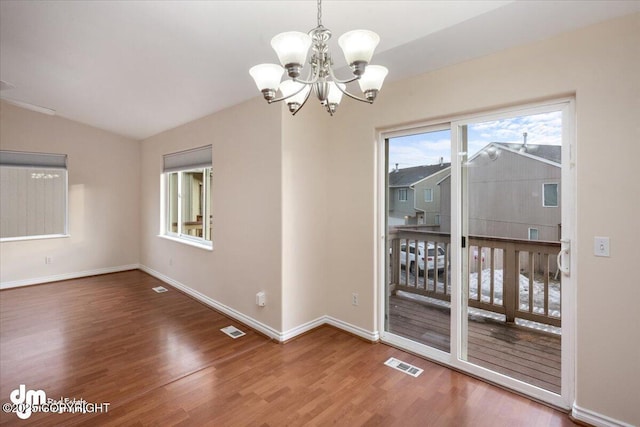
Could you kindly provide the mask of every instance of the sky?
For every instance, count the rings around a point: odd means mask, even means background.
[[[469,152],[470,156],[478,151],[491,142],[523,143],[523,133],[527,132],[527,144],[556,145],[561,145],[561,111],[552,112],[470,124],[468,128]],[[400,137],[390,139],[389,148],[389,169],[394,169],[397,162],[399,169],[420,165],[437,164],[442,156],[444,162],[451,162],[451,151],[450,130],[439,131]]]

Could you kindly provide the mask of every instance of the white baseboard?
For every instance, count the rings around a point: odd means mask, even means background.
[[[137,269],[141,268],[139,264],[131,264],[129,265],[117,266],[77,272],[67,273],[56,275],[33,278],[13,281],[3,282],[0,283],[0,290],[46,283],[91,276],[111,273]]]
[[[574,403],[572,409],[572,417],[577,420],[588,424],[597,427],[634,427],[632,425],[589,410],[580,407]]]
[[[197,300],[258,331],[279,342],[287,341],[308,331],[324,324],[328,324],[361,337],[370,341],[378,341],[379,337],[378,332],[371,332],[359,327],[329,316],[323,316],[283,332],[277,330],[232,308],[225,305],[169,277],[146,266],[142,265],[138,268],[143,271],[184,292]]]
[[[326,316],[322,316],[318,318],[288,330],[284,332],[280,333],[279,341],[284,342],[302,334],[313,329],[326,324]]]
[[[367,340],[374,342],[379,341],[380,335],[378,331],[369,331],[359,327],[335,318],[328,316],[324,316],[326,320],[324,322],[335,327],[351,333]]]

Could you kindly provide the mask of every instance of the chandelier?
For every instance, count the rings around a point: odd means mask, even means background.
[[[252,67],[249,71],[259,89],[269,104],[285,100],[290,112],[294,115],[302,108],[308,99],[312,90],[330,115],[334,114],[344,94],[353,99],[371,104],[375,99],[388,72],[386,67],[375,65],[368,65],[380,38],[376,33],[366,30],[354,30],[341,35],[338,42],[353,73],[352,77],[342,80],[337,78],[332,67],[333,63],[327,44],[331,36],[330,30],[324,27],[321,21],[322,17],[321,0],[317,1],[317,27],[306,33],[293,31],[277,34],[270,42],[276,53],[282,66],[275,64],[262,64]],[[364,97],[358,96],[346,91],[346,84],[357,81]],[[309,62],[310,66],[306,78],[300,78],[310,47],[312,52]],[[289,79],[280,82],[286,68]],[[281,96],[275,97],[279,89]]]

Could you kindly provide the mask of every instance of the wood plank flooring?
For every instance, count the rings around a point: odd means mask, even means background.
[[[321,327],[285,345],[277,344],[216,312],[140,271],[131,271],[23,288],[0,291],[0,402],[8,402],[10,392],[23,383],[29,389],[42,389],[51,398],[80,398],[93,403],[110,402],[108,412],[95,414],[33,414],[26,420],[19,420],[15,414],[0,412],[0,425],[49,425],[274,426],[331,425],[350,426],[367,425],[396,426],[573,426],[566,414],[383,344],[371,344],[331,327]],[[420,377],[414,378],[383,365],[383,361],[392,356],[425,369]],[[244,330],[248,334],[233,341],[218,329],[231,324]],[[150,287],[166,286],[170,292],[155,294]]]
[[[556,393],[560,393],[561,379],[561,337],[498,322],[475,315],[468,322],[469,335],[468,340],[468,361]],[[389,323],[391,332],[446,352],[450,352],[450,312],[448,308],[436,306],[400,296],[392,295],[389,302]]]

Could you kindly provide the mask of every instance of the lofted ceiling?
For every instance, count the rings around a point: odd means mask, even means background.
[[[55,110],[57,115],[139,140],[260,95],[247,71],[254,64],[278,61],[269,41],[277,33],[294,30],[306,32],[317,25],[316,1],[78,1],[25,1],[1,0],[0,5],[0,79],[12,86],[3,85],[0,97]],[[332,49],[337,68],[345,64],[336,42],[339,35],[351,29],[369,29],[379,33],[381,40],[372,62],[389,67],[387,82],[411,76],[616,17],[640,11],[640,1],[568,1],[349,1],[323,1],[322,23],[333,32]]]

